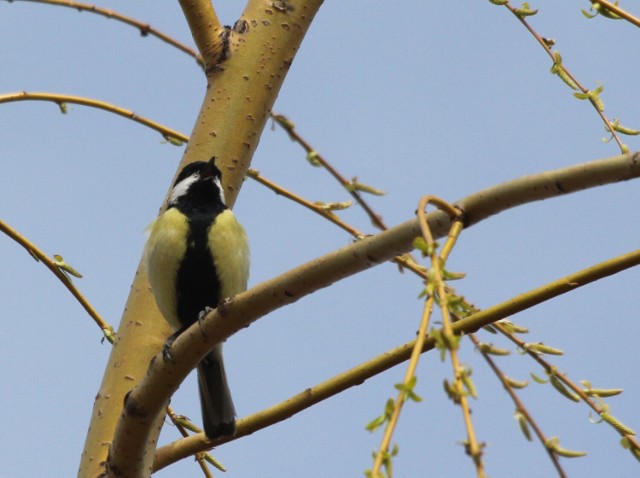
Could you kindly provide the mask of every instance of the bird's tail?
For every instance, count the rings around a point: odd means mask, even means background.
[[[207,438],[212,440],[224,436],[231,436],[236,432],[235,410],[227,382],[222,355],[222,344],[220,344],[208,355],[201,361],[197,368],[198,381],[204,431]]]

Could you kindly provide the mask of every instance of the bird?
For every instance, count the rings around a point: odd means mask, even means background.
[[[249,273],[249,247],[245,231],[226,204],[224,192],[221,182],[221,172],[216,165],[215,156],[208,161],[196,161],[185,165],[176,178],[169,194],[165,211],[148,228],[148,237],[144,252],[147,273],[152,292],[161,314],[175,331],[164,344],[163,355],[165,360],[172,360],[170,349],[172,343],[179,335],[224,300],[246,290]],[[209,440],[234,435],[236,430],[235,411],[225,372],[221,342],[197,365],[198,384],[204,433]]]

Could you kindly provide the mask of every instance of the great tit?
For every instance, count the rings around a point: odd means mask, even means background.
[[[249,250],[245,231],[225,203],[220,171],[212,160],[193,162],[184,167],[177,177],[169,196],[166,210],[149,227],[149,235],[145,248],[145,255],[148,278],[159,310],[176,332],[165,342],[164,359],[170,359],[170,346],[174,339],[223,300],[246,290],[249,271]],[[197,371],[204,432],[209,439],[233,435],[236,428],[234,407],[227,382],[220,343],[198,364]]]

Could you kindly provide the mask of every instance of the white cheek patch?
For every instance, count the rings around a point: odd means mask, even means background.
[[[221,200],[222,204],[226,205],[225,197],[223,188],[219,177],[215,177],[213,180],[217,188],[218,188],[220,200]]]
[[[178,199],[186,194],[192,184],[199,180],[200,174],[196,173],[182,180],[174,186],[170,194],[168,201],[168,205],[174,205]]]

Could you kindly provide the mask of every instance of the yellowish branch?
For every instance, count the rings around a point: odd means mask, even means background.
[[[212,4],[211,0],[179,0],[179,2],[191,31],[193,37],[205,65],[205,69],[212,67],[225,59],[220,56],[227,47],[223,35],[224,29],[219,20]]]
[[[460,220],[456,220],[453,224],[447,241],[440,256],[436,256],[436,246],[435,241],[428,226],[425,209],[428,203],[434,203],[440,208],[445,210],[453,219],[461,214],[456,209],[441,199],[426,195],[420,202],[418,211],[423,237],[430,249],[431,269],[433,275],[432,284],[433,289],[432,294],[437,293],[439,299],[443,322],[442,333],[443,345],[450,354],[454,377],[453,386],[454,401],[461,405],[467,436],[466,448],[473,460],[476,467],[477,477],[484,478],[484,466],[482,460],[482,448],[477,441],[471,417],[471,412],[468,402],[463,376],[466,372],[461,365],[457,352],[459,338],[454,334],[449,309],[448,297],[442,272],[447,258],[454,245],[463,227]]]
[[[134,112],[114,105],[106,102],[79,96],[45,92],[29,92],[23,91],[21,92],[0,95],[0,104],[21,101],[47,101],[52,102],[58,105],[63,113],[66,113],[65,106],[67,103],[76,104],[101,109],[113,113],[131,120],[148,127],[160,133],[166,140],[177,144],[181,144],[187,141],[188,137],[178,132],[144,117],[138,115]]]
[[[185,417],[181,415],[177,415],[171,407],[167,407],[167,414],[182,436],[185,438],[189,436],[187,429],[194,431],[198,433],[203,431],[194,425]],[[225,467],[209,454],[205,452],[200,452],[195,454],[195,458],[204,475],[208,477],[212,475],[208,467],[207,462],[211,463],[218,469],[223,472],[226,471]]]
[[[433,308],[435,294],[430,290],[433,284],[428,277],[426,286],[428,291],[423,310],[422,318],[403,382],[403,386],[400,390],[394,403],[394,407],[384,432],[382,440],[378,450],[374,455],[374,462],[371,472],[372,477],[381,476],[381,467],[390,459],[389,452],[392,437],[408,393],[408,389],[414,382],[415,373],[427,334],[428,327]],[[430,203],[434,204],[441,210],[449,215],[451,219],[455,219],[459,214],[458,210],[439,198],[429,195],[422,198],[419,203],[417,213],[422,235],[429,249],[429,255],[431,262],[431,270],[435,275],[433,280],[437,285],[439,297],[441,301],[442,310],[445,325],[447,332],[451,336],[451,324],[446,306],[446,298],[440,269],[444,264],[462,229],[462,222],[454,221],[450,230],[445,248],[440,256],[436,256],[436,244],[430,231],[426,214],[426,206]]]
[[[407,392],[405,388],[411,385],[425,341],[427,337],[427,331],[433,309],[434,301],[434,296],[429,296],[425,301],[421,320],[416,339],[411,351],[411,354],[403,382],[403,388],[399,391],[395,400],[393,410],[384,431],[382,439],[377,451],[374,454],[374,462],[371,471],[370,476],[375,478],[382,476],[380,471],[390,458],[389,453],[389,447],[403,407],[406,400]]]

